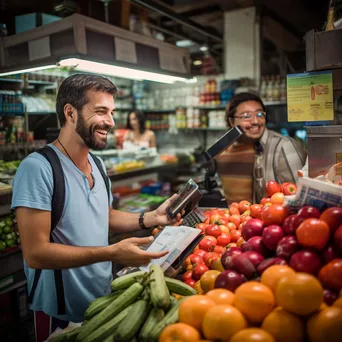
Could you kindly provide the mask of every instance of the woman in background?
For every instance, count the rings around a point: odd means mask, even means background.
[[[127,120],[127,124],[126,128],[129,130],[125,136],[124,141],[133,143],[135,145],[146,148],[152,147],[156,147],[156,137],[154,132],[145,128],[145,118],[143,113],[139,111],[133,111],[128,115]]]

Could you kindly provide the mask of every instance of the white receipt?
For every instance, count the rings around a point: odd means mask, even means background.
[[[170,226],[166,226],[153,242],[145,251],[156,252],[167,250],[169,253],[163,257],[158,259],[153,259],[150,264],[146,266],[140,267],[141,270],[148,270],[152,263],[157,264],[161,267],[164,271],[169,268],[172,264],[194,239],[201,233],[200,229],[193,228],[185,226],[180,226],[176,227]]]

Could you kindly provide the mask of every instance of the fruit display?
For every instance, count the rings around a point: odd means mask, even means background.
[[[123,161],[118,163],[114,166],[114,170],[116,173],[125,172],[133,170],[140,169],[145,167],[145,163],[144,161],[132,160],[126,160],[128,161]]]
[[[146,341],[150,342],[157,341],[162,331],[171,324],[176,323],[178,319],[178,308],[185,296],[190,296],[197,293],[194,289],[178,280],[170,278],[164,276],[162,269],[158,265],[154,264],[150,267],[149,272],[140,271],[124,275],[114,280],[111,285],[113,293],[96,299],[90,304],[85,313],[82,326],[61,334],[56,335],[51,341],[80,341],[84,342],[109,341]]]
[[[13,214],[7,215],[0,218],[0,254],[5,253],[12,250],[13,248],[17,247],[20,243],[20,239],[19,235],[16,231],[15,226],[16,222],[15,215],[13,212]]]

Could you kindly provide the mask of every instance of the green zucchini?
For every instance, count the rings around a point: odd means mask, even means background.
[[[96,299],[96,300],[91,303],[85,312],[84,317],[84,319],[88,321],[89,320],[105,308],[114,300],[120,296],[120,295],[125,291],[121,290],[112,293],[106,296],[101,297]]]
[[[138,271],[136,272],[127,274],[117,278],[113,280],[112,284],[111,285],[112,290],[115,291],[119,290],[126,289],[139,280],[147,273],[144,271]]]
[[[162,320],[165,314],[163,309],[155,308],[153,308],[150,312],[147,318],[140,331],[139,337],[139,341],[142,342],[149,342],[148,337],[148,336],[150,332],[155,326],[158,323]]]
[[[159,321],[159,323],[155,325],[155,326],[150,332],[147,337],[147,341],[157,341],[161,333],[168,325],[176,323],[178,320],[178,310],[181,303],[184,299],[181,299],[177,301],[177,302],[168,312],[164,317],[163,319]]]
[[[160,266],[153,263],[150,267],[151,274],[150,277],[150,292],[151,300],[154,306],[158,308],[167,309],[170,304],[170,293],[167,287],[165,280],[164,274]]]
[[[127,307],[106,323],[98,328],[85,338],[82,342],[101,342],[107,338],[108,337],[112,336],[112,341],[113,339],[113,335],[116,329],[124,318],[125,318],[132,307],[135,303],[134,303]]]
[[[151,306],[147,301],[143,300],[139,300],[134,303],[131,307],[127,316],[120,323],[114,334],[114,341],[119,341],[124,342],[129,341],[134,338],[137,333],[144,322],[149,313]]]
[[[186,284],[179,280],[167,277],[165,277],[165,281],[168,288],[171,293],[175,293],[184,296],[188,296],[195,295],[197,291],[190,286]]]
[[[114,317],[120,312],[135,301],[140,296],[143,291],[144,287],[139,283],[134,283],[123,293],[103,310],[90,320],[87,324],[82,327],[76,341],[82,341],[91,333]]]

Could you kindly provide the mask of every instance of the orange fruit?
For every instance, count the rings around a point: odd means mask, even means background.
[[[205,295],[209,297],[218,305],[232,305],[234,301],[235,296],[234,293],[228,290],[220,288],[216,288],[218,289],[214,289],[206,293]]]
[[[201,338],[200,334],[196,329],[191,326],[187,324],[181,323],[176,323],[168,326],[164,329],[159,337],[159,338],[158,342],[171,342],[175,341],[190,342],[198,342]]]
[[[200,279],[200,284],[201,288],[204,292],[205,293],[215,288],[214,287],[214,286],[216,279],[221,272],[217,270],[209,270],[202,275]]]
[[[304,340],[305,328],[303,323],[301,319],[297,316],[288,312],[281,308],[274,311],[267,315],[262,324],[261,328],[267,331],[274,337],[277,342],[301,342]]]
[[[274,293],[276,284],[279,280],[285,276],[290,275],[294,275],[295,271],[291,268],[287,266],[281,265],[273,265],[265,270],[262,274],[260,281],[262,283],[267,286],[268,286]]]
[[[200,331],[202,326],[202,322],[204,316],[208,310],[216,305],[214,301],[210,297],[203,295],[194,295],[187,298],[180,304],[179,311],[179,317],[178,321],[184,323],[188,324]]]
[[[311,275],[306,273],[299,273],[287,276],[279,280],[276,286],[275,293],[277,304],[291,312],[300,315],[308,315],[318,310],[323,302],[323,289],[318,279]]]
[[[219,340],[223,342],[229,342],[231,337],[236,333],[241,330],[247,327],[247,323],[244,317],[240,311],[234,307],[230,305],[216,305],[207,311],[204,317],[202,325],[202,330],[205,338],[213,340]]]
[[[230,340],[230,342],[275,342],[275,339],[266,331],[262,329],[258,328],[248,328],[242,330],[235,334],[233,336]]]
[[[243,284],[238,287],[235,292],[235,299],[234,304],[245,316],[249,322],[254,323],[260,323],[265,317],[268,314],[272,311],[275,305],[275,299],[274,295],[270,289],[265,285],[255,281],[251,281]]]
[[[342,297],[339,297],[332,305],[332,306],[341,308],[342,310]]]
[[[310,317],[307,323],[307,333],[309,337],[310,342],[340,342],[342,337],[342,309],[337,307],[332,306],[325,309],[317,313]]]

